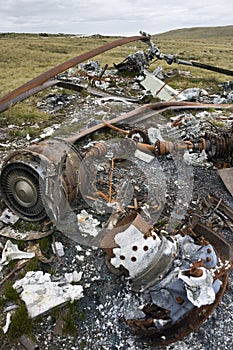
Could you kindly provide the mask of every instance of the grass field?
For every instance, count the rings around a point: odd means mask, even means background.
[[[1,49],[0,60],[0,97],[11,91],[22,84],[51,68],[75,56],[111,41],[117,38],[104,36],[80,37],[69,35],[25,34],[7,33],[0,33],[0,40]],[[233,62],[232,58],[233,50],[233,26],[225,27],[203,28],[192,28],[172,31],[162,34],[153,36],[153,41],[162,53],[168,53],[177,54],[179,58],[186,60],[193,60],[233,70]],[[177,68],[190,71],[192,76],[189,82],[189,87],[194,86],[215,89],[219,83],[232,79],[231,77],[193,67],[181,66],[174,64],[170,67],[165,61],[156,61],[150,66],[151,70],[155,69],[158,65],[162,66],[165,72],[169,71],[173,68]],[[17,122],[24,122],[29,113],[35,120],[38,118],[50,118],[37,110],[36,107],[36,101],[47,92],[44,91],[13,107],[2,114],[2,120]],[[114,63],[118,63],[129,54],[139,50],[147,48],[145,44],[141,42],[135,42],[130,44],[114,49],[96,57],[94,60],[98,60],[101,65],[108,64],[110,68]],[[184,81],[172,80],[171,85],[176,88],[184,85]]]

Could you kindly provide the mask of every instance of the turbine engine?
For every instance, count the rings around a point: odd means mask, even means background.
[[[0,189],[3,200],[8,207],[21,218],[31,221],[36,221],[44,218],[48,215],[55,219],[61,216],[68,205],[72,205],[76,199],[78,188],[78,172],[79,156],[75,147],[67,142],[57,139],[53,139],[34,144],[25,149],[21,149],[14,152],[7,157],[3,164],[0,179]]]

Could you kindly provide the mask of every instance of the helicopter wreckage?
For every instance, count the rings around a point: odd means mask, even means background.
[[[222,130],[208,122],[209,132],[202,132],[200,123],[192,122],[193,115],[187,114],[192,111],[232,109],[232,104],[214,104],[187,101],[185,94],[176,91],[147,71],[152,59],[165,59],[168,64],[175,63],[197,66],[201,68],[214,70],[224,74],[233,75],[231,71],[194,62],[183,61],[172,55],[163,55],[153,43],[149,35],[144,33],[140,36],[121,39],[76,57],[42,74],[0,99],[0,112],[42,89],[55,85],[82,91],[83,87],[58,76],[61,72],[114,47],[138,40],[146,42],[149,46],[148,52],[130,56],[114,68],[120,71],[135,71],[141,74],[140,85],[163,101],[145,104],[119,116],[101,122],[67,138],[46,139],[10,153],[3,162],[0,178],[1,197],[5,207],[0,220],[6,225],[1,231],[2,235],[9,238],[32,240],[42,237],[50,232],[20,234],[7,229],[8,224],[20,219],[34,222],[48,219],[62,233],[80,244],[99,247],[105,252],[107,267],[116,275],[125,275],[130,282],[132,291],[140,295],[141,305],[122,316],[122,320],[135,334],[140,335],[145,342],[153,346],[167,345],[184,337],[198,328],[209,316],[218,305],[227,287],[228,276],[233,260],[233,250],[222,234],[215,231],[202,220],[202,213],[188,210],[192,179],[191,168],[183,161],[202,158],[219,168],[219,174],[231,193],[229,173],[232,179],[233,153],[233,132],[232,125]],[[177,169],[177,200],[173,201],[170,219],[163,215],[167,193],[166,180],[158,160],[170,155],[173,159]],[[233,210],[212,194],[205,199],[205,210],[213,212],[220,211],[229,224],[232,232]],[[182,111],[178,117],[172,117],[165,140],[151,121],[166,111]],[[140,102],[130,97],[107,94],[88,86],[87,91],[98,96],[121,99],[125,101]],[[104,140],[90,142],[90,136],[101,131],[107,131]],[[9,246],[19,259],[22,253]],[[96,80],[100,80],[105,71],[101,71]],[[174,132],[179,133],[179,138],[174,138]],[[129,177],[131,170],[134,175]]]

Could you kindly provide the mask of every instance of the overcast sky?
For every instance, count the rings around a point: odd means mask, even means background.
[[[210,26],[233,25],[233,0],[159,0],[77,0],[0,0],[0,32],[50,33],[91,34],[113,34],[136,35],[142,30],[154,34],[173,29],[188,27],[203,26]]]

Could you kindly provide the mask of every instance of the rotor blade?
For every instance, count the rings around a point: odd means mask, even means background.
[[[201,63],[194,61],[189,61],[191,62],[193,66],[208,70],[217,72],[223,74],[231,76],[233,76],[233,71],[226,69],[214,66]]]
[[[54,67],[43,73],[31,80],[17,88],[6,95],[0,97],[0,113],[7,109],[11,105],[17,102],[17,97],[39,86],[43,86],[43,84],[60,73],[86,60],[119,46],[130,43],[134,41],[141,40],[146,40],[146,37],[142,35],[138,36],[134,36],[121,38],[111,42],[95,48],[87,52],[83,53],[60,64]]]

